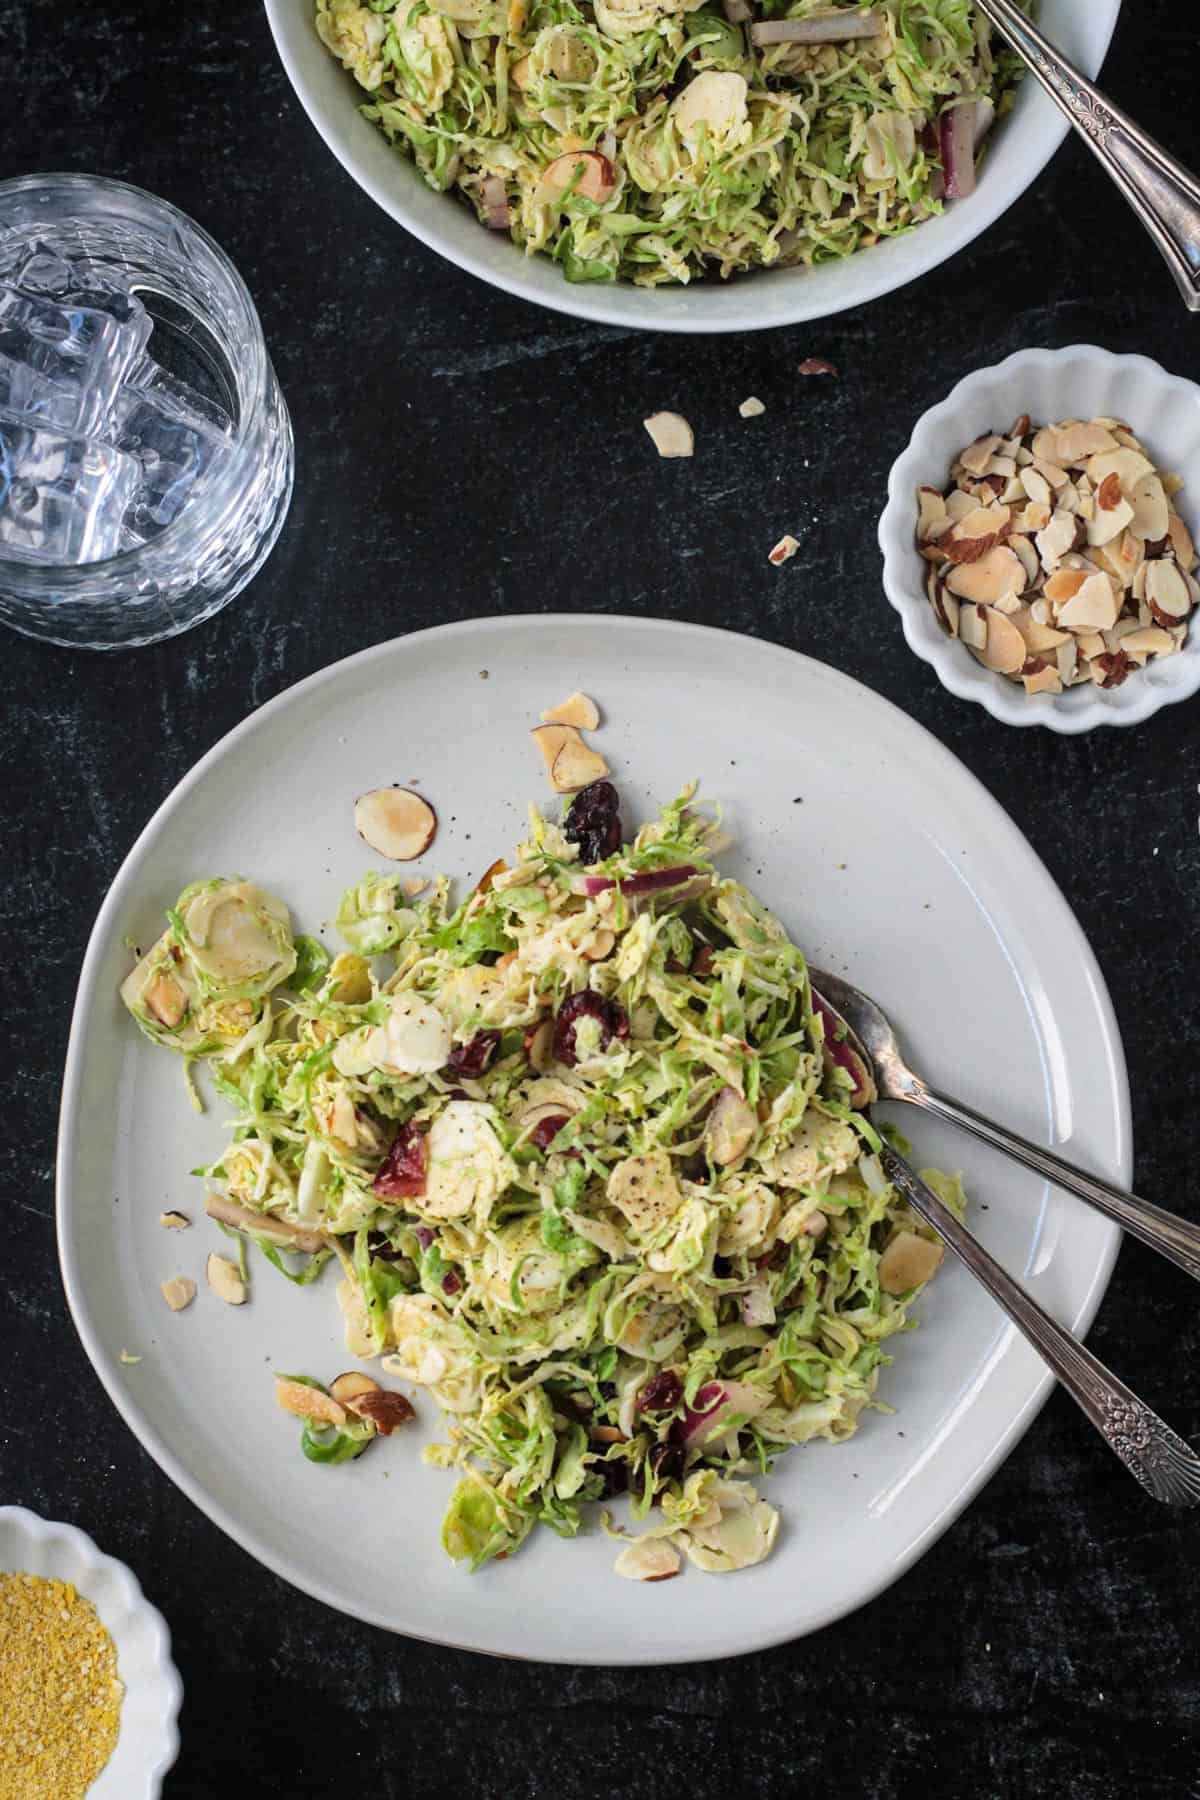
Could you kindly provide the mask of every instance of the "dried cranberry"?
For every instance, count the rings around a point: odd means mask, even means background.
[[[461,1291],[463,1284],[461,1277],[454,1270],[450,1270],[444,1276],[442,1282],[443,1293],[451,1297]]]
[[[602,780],[589,784],[577,793],[568,812],[564,827],[564,833],[568,842],[579,845],[581,862],[586,866],[601,862],[620,848],[622,839],[618,794],[610,782]]]
[[[422,1250],[427,1250],[434,1240],[435,1233],[431,1228],[417,1225],[414,1229],[414,1234]]]
[[[677,1374],[668,1368],[655,1373],[638,1394],[636,1403],[639,1411],[663,1411],[670,1410],[677,1406],[683,1395],[683,1387]]]
[[[373,1181],[372,1190],[378,1197],[390,1199],[420,1196],[425,1193],[428,1164],[428,1145],[426,1135],[412,1122],[401,1127]]]
[[[537,1148],[545,1150],[568,1122],[568,1115],[551,1115],[539,1121],[530,1135],[530,1140]]]
[[[628,1464],[623,1460],[610,1460],[599,1464],[596,1471],[602,1478],[601,1498],[608,1498],[625,1493],[628,1488]]]
[[[500,1043],[500,1032],[495,1030],[487,1030],[479,1033],[466,1044],[458,1045],[453,1048],[444,1067],[447,1074],[468,1079],[481,1077],[490,1067]]]
[[[387,1262],[394,1262],[404,1258],[405,1252],[393,1246],[384,1233],[371,1231],[368,1235],[368,1250],[373,1258]]]
[[[600,1027],[600,1048],[605,1049],[614,1038],[623,1039],[629,1035],[629,1021],[623,1009],[616,1003],[590,990],[584,990],[568,997],[561,1005],[556,1016],[554,1034],[554,1054],[557,1061],[572,1067],[578,1061],[575,1044],[577,1023],[586,1016],[596,1019]]]
[[[668,1442],[657,1443],[651,1447],[648,1458],[649,1466],[657,1486],[668,1481],[682,1479],[684,1468],[685,1454],[682,1444]]]
[[[704,945],[699,950],[692,964],[690,973],[698,979],[706,979],[713,973],[714,959],[714,952],[711,946]]]

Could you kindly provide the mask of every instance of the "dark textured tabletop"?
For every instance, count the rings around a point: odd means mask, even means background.
[[[1032,840],[1076,910],[1110,984],[1130,1061],[1141,1192],[1186,1212],[1197,1212],[1195,939],[1200,921],[1200,706],[1175,706],[1139,728],[1071,739],[1005,728],[946,693],[908,650],[881,592],[874,529],[888,469],[919,414],[966,372],[1020,347],[1089,341],[1198,374],[1200,337],[1146,239],[1077,142],[973,249],[898,295],[837,319],[772,334],[704,339],[622,334],[534,310],[460,274],[390,224],[326,153],[283,78],[256,0],[204,5],[0,0],[0,175],[54,167],[124,176],[173,200],[217,236],[250,283],[296,427],[296,497],[278,549],[251,589],[213,622],[162,647],[100,658],[2,636],[5,1023],[0,1144],[6,1243],[0,1266],[0,1497],[79,1524],[134,1569],[169,1619],[187,1695],[171,1796],[473,1796],[497,1800],[802,1794],[1182,1800],[1200,1795],[1200,1569],[1196,1522],[1145,1499],[1068,1401],[1056,1394],[1002,1471],[922,1561],[873,1604],[820,1635],[741,1661],[628,1673],[497,1662],[394,1638],[327,1610],[259,1568],[176,1491],[120,1421],[81,1352],[60,1291],[52,1221],[56,1111],[72,996],[87,932],[106,888],[146,817],[199,756],[252,709],[328,661],[413,628],[495,611],[600,609],[728,624],[834,662],[921,720],[976,772]],[[1186,1277],[1128,1243],[1090,1342],[1184,1432],[1200,1433],[1200,1306]],[[1197,43],[1192,6],[1136,0],[1119,29],[1104,82],[1148,128],[1196,161]],[[658,407],[685,411],[702,447],[691,464],[658,464],[639,421]],[[789,527],[802,551],[777,572],[763,553]],[[832,359],[837,379],[796,376],[807,355]],[[769,410],[748,425],[735,409],[752,392]]]

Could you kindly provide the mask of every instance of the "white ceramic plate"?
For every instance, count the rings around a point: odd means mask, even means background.
[[[117,1651],[118,1675],[124,1687],[117,1744],[106,1767],[88,1790],[88,1800],[159,1800],[163,1778],[177,1758],[179,1746],[178,1718],[183,1687],[171,1657],[170,1635],[162,1615],[145,1598],[135,1577],[125,1565],[103,1554],[88,1536],[71,1525],[46,1521],[21,1506],[0,1506],[0,1572],[16,1571],[70,1583],[93,1604]]]
[[[981,234],[1014,203],[1046,165],[1069,127],[1032,78],[1023,85],[1013,112],[990,147],[976,194],[910,234],[817,269],[765,271],[746,279],[647,290],[632,285],[570,284],[548,257],[528,257],[503,233],[488,233],[454,196],[438,194],[357,110],[367,97],[320,43],[313,24],[314,0],[266,0],[267,14],[281,60],[300,101],[328,148],[370,197],[409,232],[457,266],[514,295],[566,314],[619,326],[686,332],[746,331],[825,317],[876,299],[928,273]],[[1115,27],[1121,0],[1042,0],[1038,17],[1051,39],[1090,76],[1099,72]]]
[[[568,1543],[542,1533],[511,1561],[470,1576],[443,1557],[438,1533],[452,1478],[421,1464],[420,1445],[439,1436],[435,1407],[417,1395],[421,1422],[346,1469],[304,1463],[295,1422],[275,1407],[271,1368],[332,1377],[347,1364],[329,1273],[314,1290],[296,1290],[256,1259],[252,1303],[230,1310],[203,1288],[204,1253],[223,1246],[187,1173],[223,1144],[220,1108],[201,1118],[189,1111],[177,1061],[140,1038],[117,1003],[128,938],[148,942],[183,884],[201,874],[242,871],[285,896],[304,930],[330,917],[340,890],[373,861],[353,832],[352,799],[367,787],[418,779],[442,818],[428,866],[473,879],[522,835],[527,800],[546,797],[540,758],[525,733],[540,711],[579,685],[597,695],[610,720],[599,739],[632,814],[697,775],[738,834],[730,865],[779,910],[814,958],[865,984],[903,1023],[917,1066],[1031,1136],[1126,1184],[1130,1174],[1129,1104],[1121,1047],[1104,986],[1085,939],[1041,864],[1002,811],[943,748],[891,706],[834,670],[776,647],[691,626],[611,617],[491,618],[425,632],[367,651],[303,682],[245,722],[197,765],[147,827],[114,883],[96,925],[83,970],[64,1083],[59,1180],[59,1237],[68,1298],[87,1351],[126,1421],[167,1472],[221,1526],[273,1570],[335,1607],[395,1630],[492,1653],[595,1663],[680,1661],[748,1651],[825,1625],[885,1587],[943,1530],[1017,1440],[1049,1390],[1043,1368],[960,1269],[943,1271],[881,1389],[898,1416],[871,1415],[848,1447],[813,1446],[783,1458],[768,1490],[785,1512],[777,1553],[758,1570],[643,1587],[612,1576],[614,1546],[597,1532]],[[1101,1298],[1119,1243],[1115,1227],[967,1141],[910,1119],[920,1161],[968,1169],[980,1235],[1062,1321],[1086,1328]],[[187,1272],[201,1288],[188,1312],[168,1313],[158,1283]],[[156,1222],[168,1204],[198,1220],[189,1233],[167,1233]]]
[[[1027,349],[964,377],[944,400],[921,416],[906,449],[893,465],[878,535],[884,558],[883,585],[913,652],[932,666],[943,686],[960,698],[980,703],[997,721],[1016,726],[1040,725],[1068,735],[1103,726],[1137,725],[1165,706],[1191,698],[1200,688],[1200,633],[1194,627],[1180,653],[1154,661],[1113,690],[1082,684],[1059,695],[1027,696],[1021,685],[983,667],[962,644],[948,637],[935,620],[925,587],[927,569],[915,544],[916,492],[920,485],[946,486],[950,465],[963,447],[993,428],[1004,430],[1023,413],[1039,423],[1071,418],[1113,417],[1127,419],[1161,471],[1180,473],[1186,486],[1175,502],[1189,528],[1200,533],[1200,387],[1140,355],[1116,355],[1089,344],[1055,350]]]

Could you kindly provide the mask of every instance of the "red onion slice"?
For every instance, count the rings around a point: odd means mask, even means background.
[[[654,893],[680,886],[699,874],[694,865],[680,865],[622,878],[620,884],[623,893],[631,898]],[[611,877],[584,877],[584,893],[590,898],[617,886],[617,880]]]
[[[940,147],[945,181],[945,197],[950,200],[965,198],[974,192],[976,183],[975,154],[976,102],[964,101],[942,112],[939,122]]]
[[[828,15],[803,19],[787,19],[757,23],[751,27],[750,40],[759,48],[782,43],[803,44],[817,44],[861,39],[880,35],[884,28],[882,15],[869,12],[841,15]]]

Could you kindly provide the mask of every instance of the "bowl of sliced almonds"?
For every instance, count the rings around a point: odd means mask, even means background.
[[[954,695],[979,702],[1001,722],[1077,733],[1104,724],[1132,724],[1200,690],[1200,598],[1193,530],[1200,513],[1200,388],[1140,356],[1117,356],[1089,345],[1057,351],[1029,350],[966,377],[943,403],[925,414],[891,473],[888,502],[879,526],[886,592],[910,645]]]

